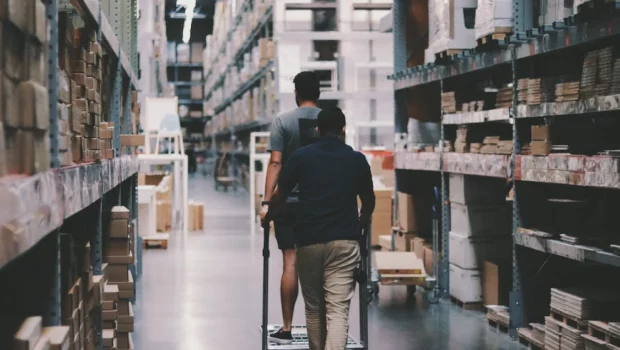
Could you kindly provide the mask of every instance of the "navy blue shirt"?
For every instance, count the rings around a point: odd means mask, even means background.
[[[292,153],[282,170],[278,183],[280,194],[286,196],[298,184],[299,194],[299,210],[295,227],[295,240],[297,247],[337,240],[359,240],[361,232],[360,222],[367,223],[374,209],[375,203],[371,170],[365,156],[355,151],[338,138],[328,136],[320,139],[315,143],[298,149]],[[358,195],[362,203],[361,213],[359,215],[357,200]]]

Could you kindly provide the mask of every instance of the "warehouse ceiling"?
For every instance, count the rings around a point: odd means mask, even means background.
[[[195,15],[192,24],[191,31],[190,42],[204,42],[206,36],[212,33],[213,27],[213,17],[215,4],[216,0],[196,0]],[[183,30],[185,19],[184,14],[185,8],[176,6],[177,0],[166,0],[166,19],[167,35],[168,41],[182,42]]]

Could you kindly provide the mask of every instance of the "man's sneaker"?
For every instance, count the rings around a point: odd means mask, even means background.
[[[269,335],[269,339],[271,342],[283,345],[288,345],[292,344],[293,340],[292,336],[290,331],[284,331],[280,329],[276,332],[272,333]]]

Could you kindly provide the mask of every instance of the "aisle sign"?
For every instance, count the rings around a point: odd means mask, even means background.
[[[279,42],[277,46],[278,48],[278,56],[279,92],[282,93],[292,93],[294,90],[293,78],[301,71],[301,54],[300,46],[297,44],[286,44]]]

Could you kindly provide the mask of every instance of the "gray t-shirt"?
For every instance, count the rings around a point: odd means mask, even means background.
[[[271,125],[268,151],[277,151],[282,152],[282,166],[285,166],[292,153],[297,149],[315,142],[318,138],[318,134],[316,130],[317,124],[317,118],[321,109],[314,107],[299,107],[295,109],[277,116]],[[294,200],[296,196],[289,197],[289,201]],[[297,193],[297,188],[293,191]]]

